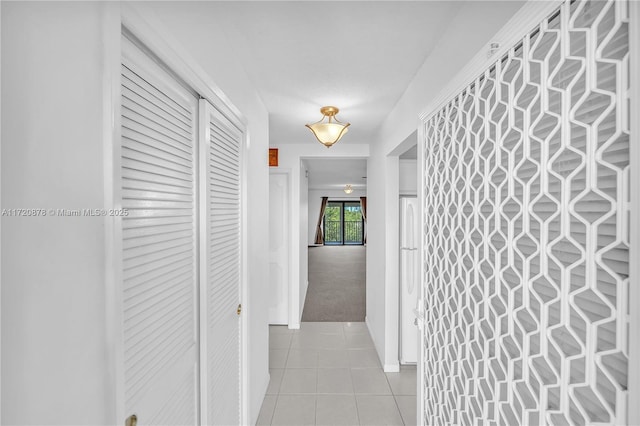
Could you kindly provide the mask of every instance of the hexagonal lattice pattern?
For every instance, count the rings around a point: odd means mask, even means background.
[[[629,218],[628,4],[624,1],[569,1],[444,107],[425,120],[424,298],[425,310],[424,346],[425,414],[426,424],[563,424],[624,423],[626,414]]]

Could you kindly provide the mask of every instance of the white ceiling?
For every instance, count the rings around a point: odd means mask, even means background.
[[[435,45],[447,25],[464,3],[455,1],[317,1],[241,2],[216,2],[212,4],[213,12],[225,18],[219,23],[225,26],[240,62],[245,64],[246,72],[257,87],[270,114],[270,138],[272,144],[295,143],[308,143],[313,136],[303,125],[321,119],[319,108],[324,105],[334,105],[341,109],[338,119],[352,123],[348,136],[350,143],[369,143],[373,140],[379,124],[391,110]]]
[[[270,145],[318,143],[303,125],[321,119],[319,108],[325,104],[340,107],[339,119],[352,123],[343,140],[356,144],[375,143],[381,122],[393,109],[418,71],[435,47],[444,42],[441,38],[446,29],[460,25],[466,29],[470,19],[481,25],[484,18],[501,12],[500,17],[516,11],[512,1],[454,0],[380,1],[207,1],[157,2],[153,7],[159,10],[164,8],[197,28],[202,25],[222,28],[238,60],[255,86],[269,113]],[[359,185],[364,183],[359,172],[349,176],[349,170],[366,170],[366,160],[357,160],[358,165],[348,164],[348,160],[323,160],[309,163],[316,175],[324,174],[325,182],[332,180]],[[465,43],[475,35],[471,29],[468,34],[459,33],[455,40],[446,39],[453,56],[456,43]],[[470,15],[469,9],[479,13]]]
[[[308,174],[308,181],[309,189],[343,189],[347,184],[351,184],[354,189],[366,189],[367,163],[367,159],[344,159],[310,158],[303,160],[307,166]]]

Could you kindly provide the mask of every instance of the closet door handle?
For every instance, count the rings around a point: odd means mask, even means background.
[[[133,414],[127,418],[125,422],[125,426],[137,426],[137,416],[134,414]]]

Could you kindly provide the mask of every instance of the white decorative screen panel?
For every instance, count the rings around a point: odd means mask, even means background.
[[[424,281],[425,326],[423,334],[425,418],[426,424],[566,424],[625,423],[627,408],[629,253],[629,96],[628,5],[626,1],[578,1],[566,3],[455,98],[425,121],[424,178]]]

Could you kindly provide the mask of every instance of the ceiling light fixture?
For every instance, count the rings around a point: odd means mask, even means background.
[[[319,142],[329,148],[339,140],[343,135],[347,133],[350,123],[342,123],[335,117],[339,110],[337,107],[331,106],[325,106],[320,109],[320,111],[323,115],[321,120],[315,123],[306,125],[312,132]],[[326,117],[328,121],[324,121]]]
[[[351,194],[353,191],[352,186],[349,184],[347,184],[343,190],[346,194]]]

